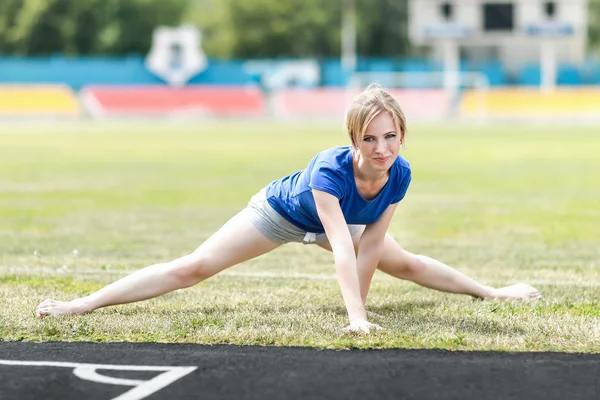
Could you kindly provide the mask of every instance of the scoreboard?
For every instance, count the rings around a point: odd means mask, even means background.
[[[548,90],[553,90],[556,79],[556,67],[559,63],[578,64],[585,59],[587,43],[587,0],[409,0],[409,36],[414,45],[431,47],[431,55],[444,61],[444,68],[450,74],[459,68],[459,60],[476,61],[492,60],[501,62],[510,73],[516,74],[523,65],[537,63],[541,69],[541,79],[540,86]]]
[[[461,38],[483,43],[493,43],[503,39],[521,39],[525,37],[547,36],[562,37],[571,37],[581,34],[585,37],[587,25],[587,0],[422,0],[410,0],[409,34],[415,44],[425,44],[440,38]]]

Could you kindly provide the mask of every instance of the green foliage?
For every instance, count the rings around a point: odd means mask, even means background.
[[[205,36],[204,48],[209,55],[224,58],[301,57],[340,57],[341,43],[342,7],[348,6],[344,0],[331,1],[309,0],[201,0],[194,3],[190,10],[189,18],[203,30]],[[357,50],[361,55],[395,57],[404,55],[409,48],[407,34],[407,1],[375,0],[356,0],[357,16]]]
[[[588,48],[593,52],[600,56],[600,0],[589,0],[588,25],[588,40],[589,38]]]
[[[97,0],[75,1],[51,0],[3,0],[0,4],[0,49],[6,54],[30,56],[60,53],[71,55],[147,53],[151,42],[153,29],[158,25],[179,25],[183,14],[187,10],[188,0],[172,0],[167,2],[160,0]]]
[[[410,50],[410,45],[408,35],[408,11],[407,0],[357,0],[357,17],[358,25],[357,46],[360,54],[365,56],[382,57],[398,57],[406,55]]]
[[[339,1],[325,2],[318,0],[205,0],[196,3],[190,10],[190,19],[200,27],[205,34],[204,48],[208,54],[222,58],[247,58],[324,56],[339,53],[341,10]]]
[[[222,58],[319,57],[339,57],[341,44],[340,36],[342,8],[346,1],[296,0],[174,0],[167,2],[160,0],[89,0],[80,2],[57,0],[3,0],[0,4],[0,47],[3,53],[15,55],[45,55],[55,53],[74,55],[103,54],[118,55],[132,53],[146,54],[150,45],[153,29],[158,25],[177,25],[187,22],[195,24],[202,29],[204,36],[203,47],[210,56]],[[406,25],[406,1],[376,0],[357,0],[358,50],[360,54],[370,56],[401,56],[408,48]]]
[[[54,0],[1,0],[0,5],[0,51],[5,54],[20,55],[46,55],[54,53],[73,55],[122,55],[130,53],[146,54],[150,46],[153,29],[158,25],[178,25],[188,22],[196,25],[203,31],[203,47],[209,56],[218,58],[339,57],[341,50],[342,9],[348,5],[347,0],[324,1],[318,0],[98,0],[75,1]],[[357,50],[360,55],[372,57],[403,57],[417,50],[410,45],[408,35],[407,0],[355,0],[357,11]],[[600,0],[589,0],[588,27],[589,49],[600,53]]]

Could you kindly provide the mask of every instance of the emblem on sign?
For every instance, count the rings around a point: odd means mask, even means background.
[[[206,69],[207,63],[206,57],[201,48],[201,32],[193,26],[188,25],[175,28],[159,27],[153,32],[153,39],[150,51],[146,58],[146,68],[172,86],[179,87],[183,86],[191,79],[199,73]]]

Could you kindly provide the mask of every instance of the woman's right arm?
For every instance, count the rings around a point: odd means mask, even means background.
[[[369,333],[370,328],[381,328],[376,325],[369,323],[366,319],[365,307],[361,298],[356,256],[351,236],[337,198],[330,194],[313,188],[313,194],[318,214],[325,231],[333,252],[337,276],[350,321],[350,325],[346,330],[351,331],[361,331]]]

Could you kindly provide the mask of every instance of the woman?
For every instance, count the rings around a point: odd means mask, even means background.
[[[90,295],[67,302],[45,299],[37,308],[37,317],[86,313],[105,306],[135,302],[155,297],[174,290],[192,286],[232,266],[270,251],[287,242],[313,243],[333,252],[337,276],[350,323],[345,331],[367,333],[380,327],[367,320],[365,305],[369,287],[376,268],[398,278],[409,280],[426,287],[446,292],[467,294],[479,298],[520,299],[538,299],[541,293],[529,285],[519,284],[498,289],[483,285],[440,262],[425,256],[415,255],[403,250],[386,232],[398,203],[405,195],[411,180],[410,165],[398,154],[406,132],[405,117],[398,103],[388,92],[377,86],[370,86],[353,101],[346,114],[346,130],[353,145],[328,149],[317,154],[305,169],[271,183],[252,198],[245,209],[230,220],[191,254],[166,263],[151,265],[119,280]]]

